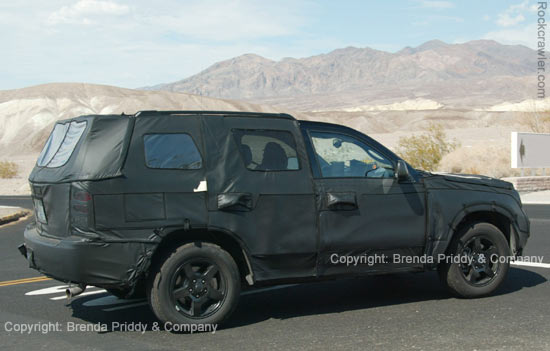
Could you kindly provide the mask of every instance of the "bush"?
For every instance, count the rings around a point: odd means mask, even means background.
[[[522,125],[523,124],[533,132],[536,133],[550,133],[550,111],[538,111],[536,112],[529,112],[524,114],[521,120]]]
[[[519,169],[512,169],[510,166],[511,160],[510,143],[506,140],[502,140],[498,143],[490,142],[480,142],[470,147],[464,147],[458,148],[443,157],[438,167],[438,171],[455,173],[476,174],[480,174],[492,177],[498,178],[516,176],[520,174]]]
[[[18,171],[18,167],[16,163],[8,161],[0,161],[0,178],[13,178],[17,175]]]
[[[432,171],[436,170],[443,156],[455,150],[459,145],[456,141],[448,141],[442,125],[433,123],[427,128],[426,133],[419,135],[415,135],[408,137],[401,137],[398,142],[398,148],[397,153],[414,167],[428,171]]]

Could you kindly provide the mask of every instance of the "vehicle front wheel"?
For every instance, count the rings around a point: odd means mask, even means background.
[[[446,261],[439,264],[439,274],[442,281],[452,293],[460,297],[471,298],[486,296],[494,292],[504,280],[509,269],[510,248],[506,239],[502,232],[492,224],[482,222],[478,222],[464,227],[453,240],[449,248]]]
[[[164,323],[169,322],[176,324],[219,324],[230,315],[236,307],[240,293],[240,281],[238,268],[231,255],[216,245],[208,243],[188,243],[178,248],[164,261],[149,285],[148,294],[151,307],[156,316]]]

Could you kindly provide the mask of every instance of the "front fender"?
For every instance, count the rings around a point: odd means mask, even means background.
[[[512,196],[502,193],[481,192],[477,191],[431,190],[428,195],[427,241],[425,255],[433,258],[433,262],[437,263],[437,258],[441,254],[445,254],[449,245],[463,222],[469,217],[473,219],[486,219],[490,221],[503,216],[510,223],[509,233],[509,241],[513,254],[519,253],[524,246],[529,235],[529,220],[518,203]]]

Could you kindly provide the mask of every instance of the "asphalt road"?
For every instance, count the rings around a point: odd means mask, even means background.
[[[20,279],[40,276],[37,272],[28,268],[25,260],[15,248],[22,242],[22,232],[29,220],[0,227],[0,299],[0,349],[113,350],[123,349],[140,350],[162,349],[171,350],[221,349],[226,350],[285,349],[352,349],[487,350],[550,349],[550,268],[512,267],[508,278],[496,295],[481,299],[467,300],[450,297],[440,284],[435,273],[405,274],[296,285],[250,293],[241,297],[240,303],[229,324],[222,326],[214,333],[177,334],[153,330],[155,318],[143,300],[119,300],[95,287],[70,301],[63,298],[63,284],[52,280],[27,282]],[[525,255],[544,255],[544,263],[550,263],[550,206],[546,205],[525,206],[531,219],[532,233]],[[0,205],[30,206],[29,198],[13,197],[0,197]],[[145,332],[121,331],[119,325],[131,330],[133,323],[148,324]],[[15,329],[34,323],[36,328],[47,328],[46,333],[36,330],[23,334]],[[72,325],[89,330],[85,331],[68,331]],[[101,326],[108,326],[107,330],[98,330]]]

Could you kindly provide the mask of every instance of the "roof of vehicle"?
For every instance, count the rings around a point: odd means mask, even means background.
[[[284,113],[275,113],[253,112],[229,111],[219,111],[197,110],[172,110],[166,111],[148,110],[138,112],[133,116],[138,117],[153,117],[157,116],[178,115],[187,115],[216,116],[235,117],[239,117],[278,118],[282,119],[295,120],[294,116]]]

